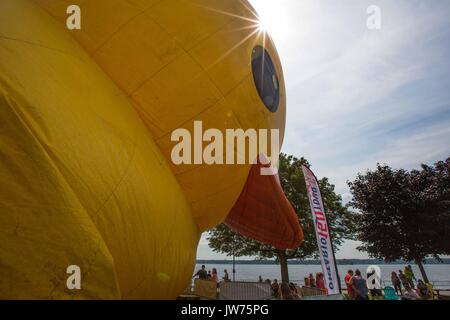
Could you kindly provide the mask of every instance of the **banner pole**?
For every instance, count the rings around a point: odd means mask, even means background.
[[[342,294],[341,279],[340,280],[339,270],[337,266],[337,262],[333,245],[331,247],[332,248],[332,252],[334,261],[335,268],[336,270],[336,274],[338,282],[339,293]],[[330,242],[333,244],[333,239],[330,231]],[[327,220],[327,224],[328,226],[328,222]]]

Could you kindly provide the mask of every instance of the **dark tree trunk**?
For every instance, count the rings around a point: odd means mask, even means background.
[[[281,269],[282,282],[289,283],[289,277],[288,266],[288,262],[285,251],[283,250],[277,250],[277,254]]]
[[[416,263],[419,267],[422,277],[424,282],[427,283],[429,282],[428,278],[423,265],[422,260],[418,259],[417,258]]]

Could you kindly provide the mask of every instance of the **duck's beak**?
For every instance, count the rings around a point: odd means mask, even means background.
[[[260,164],[254,164],[251,169],[246,183],[242,192],[227,218],[225,222],[231,229],[243,235],[263,243],[271,245],[278,249],[294,249],[298,247],[303,240],[303,233],[296,213],[283,191],[279,179],[278,175],[262,175],[261,170],[264,166]]]

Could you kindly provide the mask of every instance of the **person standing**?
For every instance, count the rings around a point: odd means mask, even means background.
[[[429,300],[431,296],[428,286],[421,280],[418,280],[417,291],[422,300]]]
[[[315,288],[316,286],[315,278],[314,277],[312,273],[309,275],[309,281],[310,287]]]
[[[367,276],[367,280],[366,285],[370,280],[372,287],[371,285],[371,289],[369,289],[369,292],[372,299],[379,299],[383,297],[383,294],[381,288],[381,282],[378,284],[374,278],[375,276],[376,278],[376,270],[373,268],[369,268],[368,271]]]
[[[294,283],[290,283],[289,286],[293,296],[295,300],[299,300],[300,299],[300,295],[298,290],[297,289],[296,285]]]
[[[411,265],[407,265],[404,270],[404,274],[407,280],[411,287],[412,288],[414,288],[415,287],[414,282],[414,280],[416,280],[413,270]]]
[[[284,300],[295,300],[294,296],[289,285],[285,282],[282,282],[281,285],[281,299]]]
[[[271,286],[272,288],[273,295],[276,297],[278,297],[279,293],[280,286],[279,285],[277,279],[274,279],[274,280]]]
[[[208,274],[206,270],[206,269],[205,265],[202,265],[200,270],[196,271],[198,272],[192,277],[195,278],[193,277],[198,277],[198,278],[203,280],[207,280]]]
[[[218,269],[214,268],[212,270],[212,275],[211,280],[217,283],[219,282],[217,270]]]
[[[410,285],[402,270],[399,270],[399,274],[398,276],[401,281],[402,284],[405,289],[406,289],[407,284],[409,287]]]
[[[304,277],[304,286],[306,287],[310,287],[310,282],[309,277]]]
[[[393,286],[395,290],[397,295],[402,295],[402,286],[401,281],[396,272],[392,272],[391,275],[391,281]]]
[[[222,278],[224,281],[225,282],[230,282],[229,275],[227,269],[224,269],[224,277]]]
[[[366,280],[361,276],[361,272],[357,269],[354,276],[352,280],[352,286],[354,290],[355,294],[355,300],[368,300],[368,290]]]
[[[259,277],[259,281],[258,279],[259,283],[263,283],[264,281],[261,275]]]
[[[353,274],[354,276],[353,270],[348,270],[348,272],[345,277],[345,283],[347,288],[347,292],[350,299],[354,299],[354,290],[352,284]]]
[[[325,289],[324,277],[323,273],[319,272],[316,275],[316,287],[324,291],[325,292],[326,287]]]

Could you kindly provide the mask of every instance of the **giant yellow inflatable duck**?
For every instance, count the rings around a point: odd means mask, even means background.
[[[0,4],[0,298],[69,299],[173,299],[188,286],[195,263],[197,245],[202,232],[224,221],[237,231],[280,248],[297,247],[302,239],[301,228],[275,177],[259,175],[258,165],[175,165],[171,159],[173,130],[183,127],[193,133],[195,121],[202,121],[204,128],[280,129],[283,138],[285,118],[285,93],[281,65],[272,42],[266,34],[258,31],[253,8],[244,0],[3,0]],[[81,10],[81,30],[68,30],[66,23],[68,5],[78,5]],[[81,289],[67,288],[67,266],[78,265],[82,274]]]

